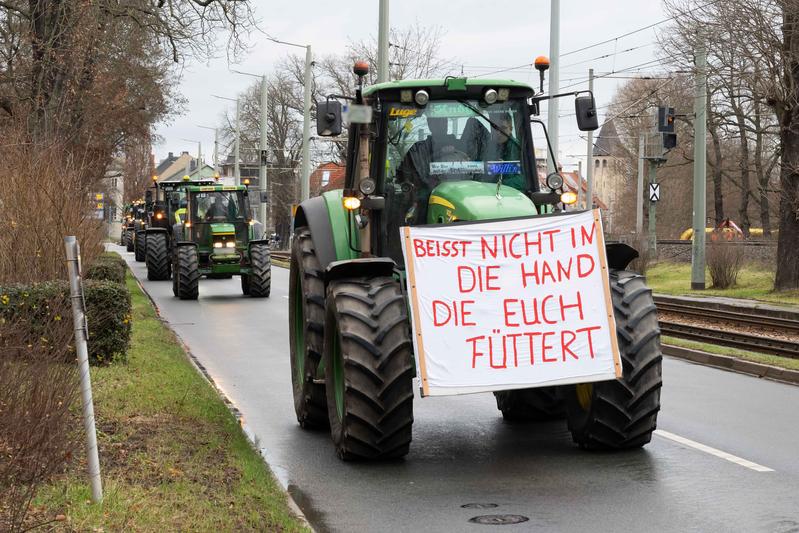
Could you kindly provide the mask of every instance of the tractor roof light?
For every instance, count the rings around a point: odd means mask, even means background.
[[[354,196],[344,196],[343,199],[343,205],[345,209],[352,211],[356,210],[360,208],[361,203],[360,199]]]
[[[508,88],[501,88],[499,89],[498,90],[498,101],[503,102],[507,101],[509,97],[510,93],[510,89]]]
[[[563,204],[568,205],[572,205],[576,203],[578,198],[576,193],[572,191],[568,191],[561,194],[560,199]]]
[[[550,67],[550,63],[549,59],[545,56],[538,56],[534,61],[534,67],[539,71],[540,77],[540,92],[543,93],[544,89],[543,90],[545,73]]]
[[[367,61],[359,60],[354,62],[353,69],[353,73],[360,77],[366,76],[369,72],[369,65]]]
[[[243,183],[245,186],[249,186],[251,182],[249,178],[245,178],[243,181]]]
[[[184,175],[182,179],[184,180],[182,181],[190,181],[190,176],[188,175]]]
[[[157,182],[158,178],[157,174],[152,176],[152,181],[155,182]]]
[[[412,103],[413,101],[413,91],[409,89],[404,89],[400,91],[400,101],[403,103]]]
[[[487,89],[484,93],[484,99],[487,104],[493,104],[497,101],[498,97],[498,92],[494,89]]]
[[[424,106],[428,103],[430,98],[429,94],[426,90],[422,89],[417,91],[414,97],[416,104],[420,106]]]

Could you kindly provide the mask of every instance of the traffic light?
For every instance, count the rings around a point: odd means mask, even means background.
[[[657,128],[659,132],[666,133],[674,133],[675,108],[662,106],[658,108],[658,123]]]
[[[662,135],[662,141],[664,150],[669,151],[677,146],[677,137],[676,133],[668,133],[664,132]]]

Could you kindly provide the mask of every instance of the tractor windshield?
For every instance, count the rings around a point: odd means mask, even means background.
[[[487,105],[476,100],[433,100],[423,108],[395,104],[387,109],[388,127],[388,142],[385,187],[409,185],[428,191],[443,181],[468,180],[496,183],[501,179],[502,183],[524,192],[531,190],[532,171],[526,168],[524,153],[532,150],[524,147],[526,137],[522,132],[527,123],[524,117],[521,102],[514,100]]]
[[[238,222],[244,220],[246,215],[245,211],[243,207],[242,195],[240,191],[210,191],[196,193],[193,199],[191,218],[197,222]]]

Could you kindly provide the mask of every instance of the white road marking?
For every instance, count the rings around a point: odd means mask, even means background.
[[[655,430],[654,434],[673,441],[698,450],[726,460],[758,472],[772,472],[775,470],[750,461],[717,449],[686,438],[663,430]]]

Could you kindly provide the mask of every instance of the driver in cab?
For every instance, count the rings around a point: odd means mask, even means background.
[[[414,203],[406,215],[406,223],[416,224],[425,223],[427,214],[427,205],[432,191],[441,181],[440,177],[430,173],[430,162],[456,160],[459,153],[457,149],[458,141],[454,135],[447,133],[448,121],[447,117],[438,117],[426,116],[427,124],[430,134],[426,139],[417,142],[409,149],[397,170],[397,182],[411,184],[415,187],[414,198]]]

